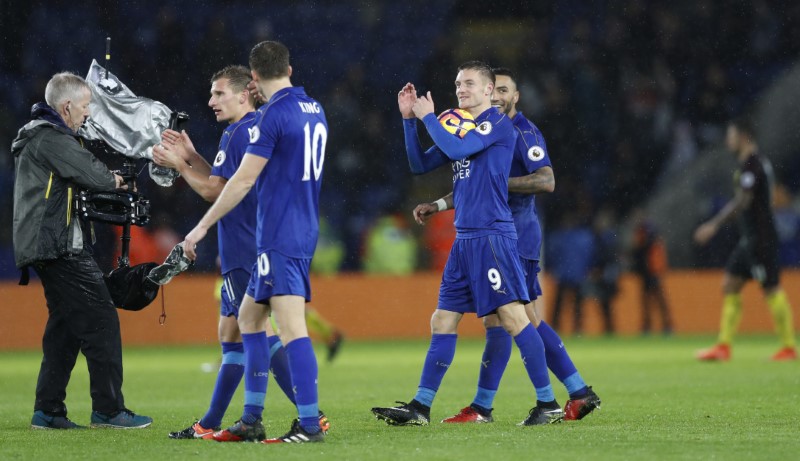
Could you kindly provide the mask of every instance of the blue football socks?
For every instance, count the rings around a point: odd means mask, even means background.
[[[199,422],[202,427],[207,428],[215,428],[220,426],[225,412],[227,409],[236,390],[240,383],[244,372],[244,354],[243,344],[238,342],[222,342],[222,361],[218,373],[210,404],[206,414]]]
[[[270,361],[268,345],[266,333],[262,331],[257,333],[242,334],[244,349],[245,374],[244,378],[245,384],[244,409],[242,421],[247,424],[253,424],[262,417],[267,386]]]
[[[423,368],[419,386],[414,400],[428,407],[432,406],[433,400],[444,376],[454,357],[457,338],[457,334],[433,334],[430,345]]]
[[[320,432],[317,383],[318,373],[318,366],[310,338],[304,337],[294,340],[287,344],[285,348],[291,374],[291,381],[294,385],[296,404],[298,410],[301,427],[307,432],[313,434]]]
[[[567,351],[561,339],[555,331],[543,321],[536,327],[544,345],[547,363],[548,367],[554,374],[565,386],[571,398],[581,397],[585,395],[588,389],[586,384],[578,372]]]
[[[540,336],[532,324],[528,324],[514,339],[519,349],[526,370],[536,390],[537,396],[537,400],[543,402],[550,402],[556,399],[550,383],[543,342]]]
[[[267,337],[268,342],[270,359],[270,368],[273,378],[289,400],[296,405],[291,379],[291,373],[289,367],[285,349],[280,340],[279,336],[276,335]]]
[[[512,337],[501,327],[493,327],[486,330],[486,342],[479,374],[478,387],[476,395],[473,401],[473,405],[486,412],[491,411],[495,395],[502,377],[510,358],[512,347]]]

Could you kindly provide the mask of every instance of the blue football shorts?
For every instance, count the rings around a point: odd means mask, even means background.
[[[223,275],[223,283],[220,291],[221,297],[220,314],[223,318],[233,316],[237,318],[242,300],[247,289],[251,274],[247,271],[242,269],[233,269]]]
[[[529,297],[523,268],[518,253],[516,239],[498,235],[490,235],[484,237],[455,240],[443,273],[439,294],[438,309],[461,313],[476,313],[479,318],[496,312],[498,307],[515,302],[529,303]]]
[[[311,299],[311,293],[309,275],[311,258],[292,258],[275,251],[267,251],[259,253],[257,261],[254,265],[250,281],[247,287],[247,294],[253,297],[255,301],[261,304],[269,304],[269,299],[274,296],[293,295],[302,296],[309,303]]]
[[[538,260],[533,260],[521,258],[521,262],[525,273],[526,286],[529,294],[532,300],[537,300],[542,294],[542,290],[538,279],[538,275],[541,271],[540,265]]]

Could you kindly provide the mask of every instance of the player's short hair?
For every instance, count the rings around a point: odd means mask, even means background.
[[[70,72],[65,71],[53,75],[46,85],[45,92],[45,100],[49,106],[55,109],[63,102],[69,100],[75,100],[82,96],[83,90],[89,90],[89,86],[83,78]]]
[[[240,65],[229,65],[213,74],[210,80],[212,84],[216,81],[222,79],[227,79],[234,92],[239,93],[237,92],[245,91],[252,78],[250,71],[247,67]]]
[[[269,80],[287,76],[289,67],[289,59],[290,55],[287,47],[281,43],[276,41],[263,41],[254,46],[251,51],[249,57],[249,64],[252,70],[256,72],[259,77]]]
[[[728,125],[735,127],[739,133],[745,135],[751,139],[755,139],[756,135],[757,125],[753,117],[748,114],[744,114],[730,121]]]
[[[491,70],[495,76],[505,76],[512,80],[512,81],[517,86],[517,81],[516,76],[512,70],[508,68],[504,67],[496,67]]]
[[[469,61],[462,64],[458,67],[458,71],[467,70],[473,70],[477,71],[484,77],[494,84],[496,79],[495,80],[495,75],[492,69],[489,65],[484,62],[475,60],[476,61]]]

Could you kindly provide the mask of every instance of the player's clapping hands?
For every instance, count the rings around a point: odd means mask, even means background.
[[[191,140],[184,130],[180,133],[173,130],[166,130],[162,135],[162,143],[153,147],[153,160],[158,165],[178,170],[181,162],[188,163],[191,157],[196,151]]]
[[[421,120],[429,114],[434,112],[434,105],[430,91],[428,91],[426,95],[418,98],[415,102],[412,108],[414,115]]]
[[[406,119],[412,119],[416,117],[413,111],[413,106],[417,99],[416,90],[412,83],[407,83],[401,90],[398,95],[398,104],[402,117]]]

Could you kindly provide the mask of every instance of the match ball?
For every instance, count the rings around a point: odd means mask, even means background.
[[[472,115],[467,110],[457,109],[450,109],[445,111],[438,116],[438,119],[442,126],[450,133],[462,138],[471,130],[476,128],[476,124]]]

